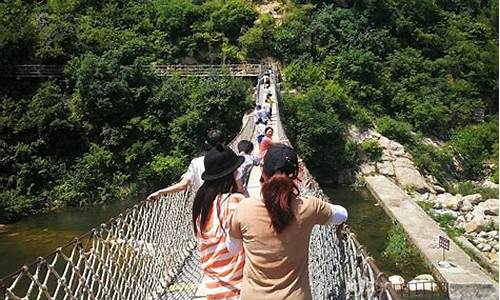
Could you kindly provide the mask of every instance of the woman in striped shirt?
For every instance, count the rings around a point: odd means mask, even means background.
[[[235,154],[231,149],[226,146],[219,144],[207,153],[204,158],[205,172],[201,175],[204,182],[195,195],[192,214],[194,229],[198,242],[202,266],[205,276],[207,299],[239,299],[244,261],[244,255],[243,250],[236,253],[229,253],[226,243],[228,237],[232,215],[237,205],[245,196],[232,192],[236,190],[236,179],[238,167],[244,162],[244,158]]]

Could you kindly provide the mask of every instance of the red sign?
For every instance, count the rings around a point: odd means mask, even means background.
[[[450,244],[450,240],[445,237],[441,236],[439,236],[439,247],[444,249],[448,251],[449,251]]]

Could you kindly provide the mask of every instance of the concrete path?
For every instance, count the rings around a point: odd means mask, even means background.
[[[444,268],[439,266],[438,262],[442,260],[442,249],[438,247],[438,237],[441,236],[447,237],[446,233],[441,230],[436,222],[429,216],[402,190],[395,184],[387,178],[379,175],[380,176],[373,176],[365,177],[368,189],[383,206],[390,216],[399,222],[406,232],[412,241],[421,252],[426,260],[432,265],[433,272],[436,277],[440,277],[448,283],[450,300],[462,299],[466,300],[485,299],[498,299],[498,283],[492,280],[481,268],[478,264],[472,261],[469,256],[450,239],[450,251],[446,251],[446,260],[455,264],[457,267]]]

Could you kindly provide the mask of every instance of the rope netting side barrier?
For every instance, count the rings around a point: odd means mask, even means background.
[[[192,232],[189,197],[190,192],[171,194],[159,201],[144,201],[125,211],[120,215],[67,245],[59,248],[47,257],[41,258],[2,280],[2,289],[5,299],[158,299],[167,291],[175,295],[194,291],[201,278],[201,272],[191,272],[189,281],[185,285],[174,284],[189,258],[193,256],[196,245]],[[176,299],[190,299],[178,297]]]
[[[400,299],[388,281],[384,273],[380,272],[373,259],[368,254],[347,227],[338,228],[332,225],[326,226],[316,226],[311,237],[309,251],[309,268],[311,291],[314,299]],[[330,202],[329,198],[324,192],[303,163],[300,193],[304,196],[314,196],[326,201]],[[276,109],[276,138],[290,144],[281,120],[282,115],[277,104]],[[274,90],[278,103],[282,103],[280,85],[275,81]],[[280,74],[275,65],[273,74]],[[276,80],[278,76],[274,76],[273,80]]]

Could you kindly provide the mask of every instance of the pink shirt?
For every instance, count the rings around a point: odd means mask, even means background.
[[[259,158],[263,158],[265,155],[267,151],[273,143],[273,140],[270,138],[266,136],[264,136],[259,146]]]

